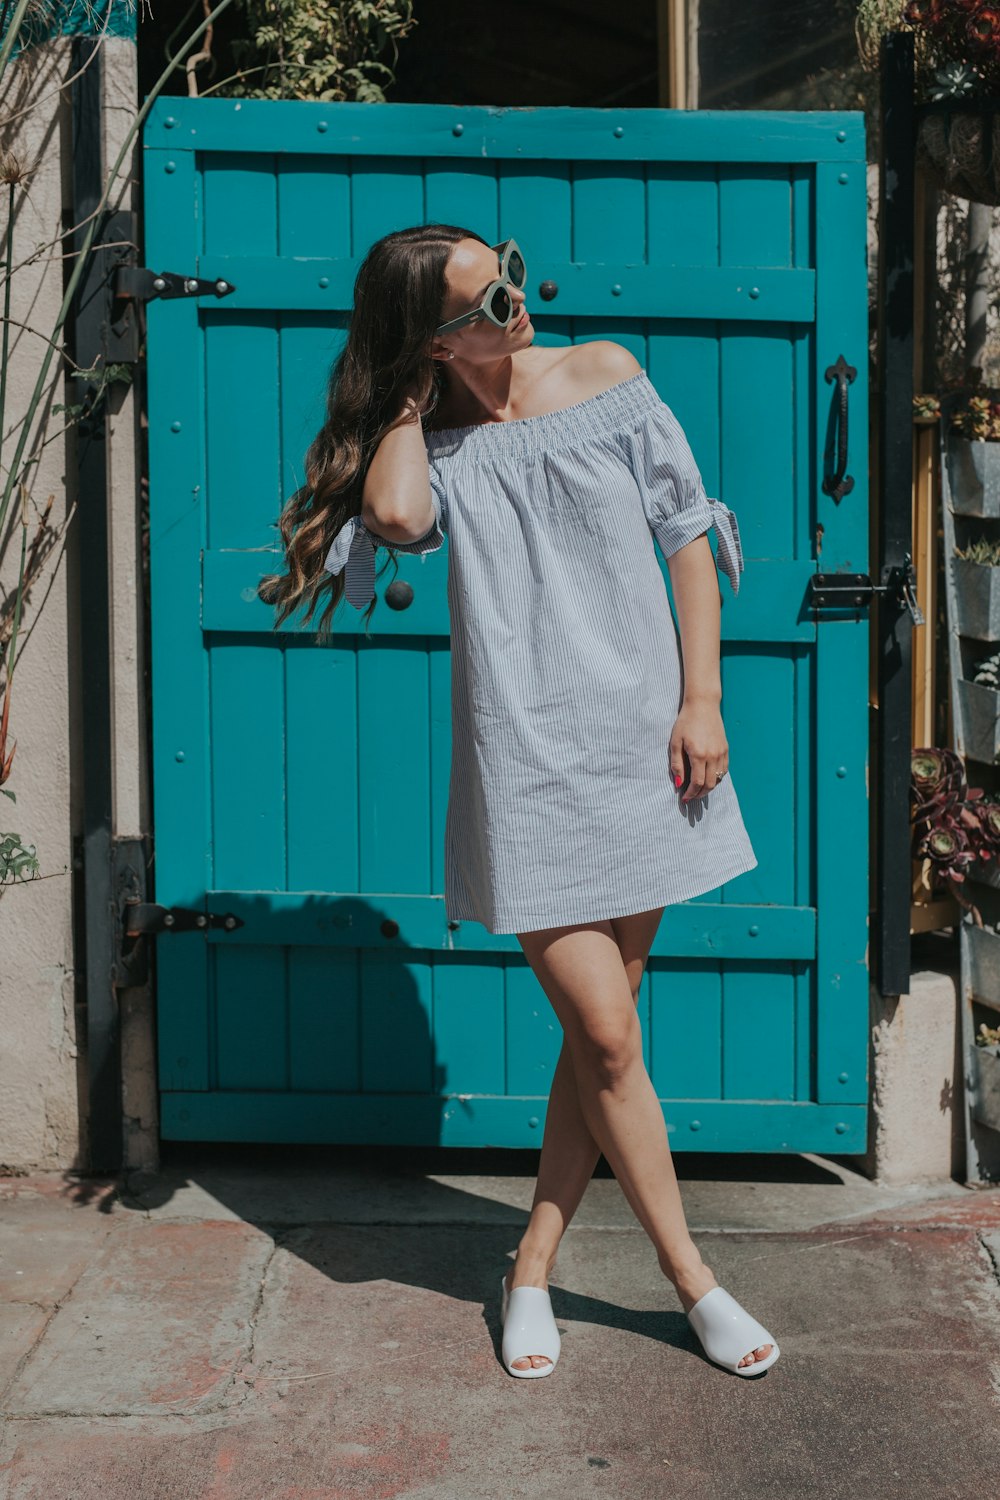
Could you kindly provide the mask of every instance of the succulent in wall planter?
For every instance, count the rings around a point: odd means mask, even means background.
[[[947,455],[949,484],[952,497],[952,510],[957,514],[1000,519],[1000,402],[993,399],[994,392],[980,386],[974,386],[962,394],[952,409]]]
[[[955,585],[956,623],[959,634],[983,641],[1000,641],[1000,541],[980,536],[964,547],[956,545],[952,562]],[[988,677],[974,679],[988,681]]]
[[[957,683],[964,728],[964,749],[967,757],[985,764],[993,764],[1000,760],[1000,650],[974,664],[971,680],[964,678]]]
[[[911,852],[914,862],[923,862],[921,888],[930,897],[943,892],[953,894],[980,926],[982,920],[977,908],[959,889],[968,877],[979,878],[997,867],[1000,854],[1000,801],[994,801],[981,787],[968,787],[963,760],[953,748],[926,747],[913,750],[911,757]]]

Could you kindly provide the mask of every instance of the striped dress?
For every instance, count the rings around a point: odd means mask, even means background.
[[[701,797],[683,805],[669,766],[669,738],[684,695],[678,634],[652,539],[665,557],[712,529],[717,537],[715,560],[737,594],[743,559],[736,517],[722,502],[708,498],[682,428],[643,370],[587,400],[542,416],[424,432],[436,519],[430,533],[396,550],[423,553],[448,542],[448,598],[451,628],[452,754],[445,831],[445,907],[448,920],[481,922],[491,933],[516,933],[637,913],[701,895],[757,866],[731,773]],[[373,593],[375,548],[383,542],[355,516],[338,531],[324,565],[334,574],[345,568],[348,601],[363,609]]]

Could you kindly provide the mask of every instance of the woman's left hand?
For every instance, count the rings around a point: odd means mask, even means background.
[[[690,782],[680,801],[685,803],[714,789],[718,780],[728,771],[729,749],[719,706],[710,703],[700,704],[683,705],[673,727],[669,745],[670,770],[676,787],[682,786],[686,774],[685,755],[690,767]]]

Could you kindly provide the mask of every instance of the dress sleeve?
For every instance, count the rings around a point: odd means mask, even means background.
[[[728,576],[734,594],[739,592],[739,573],[745,569],[736,515],[719,500],[707,497],[700,472],[679,422],[665,402],[652,407],[629,439],[633,472],[639,487],[646,517],[665,559],[713,527],[717,536],[716,566]]]
[[[324,562],[324,570],[336,576],[345,568],[345,596],[355,608],[364,609],[374,596],[375,566],[375,551],[380,544],[396,551],[420,554],[436,550],[442,546],[446,532],[446,518],[443,489],[436,474],[430,471],[431,490],[435,519],[431,527],[422,537],[407,543],[392,542],[366,527],[359,515],[351,516],[340,528],[335,535]]]

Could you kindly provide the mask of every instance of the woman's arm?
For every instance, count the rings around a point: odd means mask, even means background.
[[[687,802],[714,789],[718,778],[728,770],[728,744],[721,715],[721,669],[720,662],[721,608],[716,579],[716,565],[706,533],[677,550],[667,560],[681,641],[684,689],[682,706],[670,739],[670,766],[676,785],[682,783],[685,775],[684,754],[690,763],[690,784],[680,801]]]
[[[361,520],[368,529],[392,544],[403,544],[420,539],[432,529],[436,520],[429,478],[429,470],[420,417],[412,402],[408,401],[403,422],[383,436],[368,468],[363,488]]]

